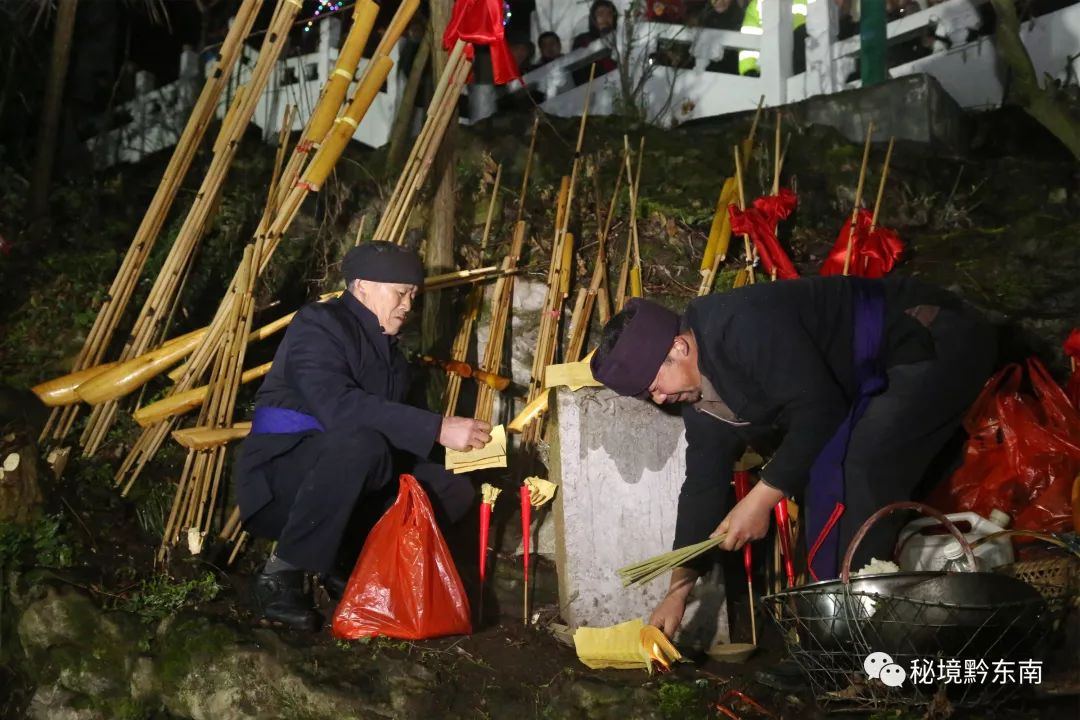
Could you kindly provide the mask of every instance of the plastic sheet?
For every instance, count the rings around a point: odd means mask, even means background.
[[[429,500],[415,478],[410,475],[400,475],[398,498],[369,534],[334,616],[332,632],[335,637],[345,639],[380,636],[414,640],[450,635],[471,633],[470,609],[464,588],[436,522]]]

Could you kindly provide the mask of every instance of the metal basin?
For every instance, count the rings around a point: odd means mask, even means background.
[[[771,601],[784,604],[786,613],[794,616],[800,644],[806,649],[829,652],[848,652],[866,646],[900,657],[1008,657],[1034,650],[1041,636],[1038,631],[1047,608],[1039,592],[1023,581],[993,573],[945,573],[940,571],[880,574],[853,578],[847,588],[838,580],[820,582],[772,595]]]

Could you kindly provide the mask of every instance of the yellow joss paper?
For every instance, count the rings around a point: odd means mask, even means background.
[[[554,496],[558,486],[554,483],[538,477],[529,477],[524,480],[524,484],[528,487],[530,496],[530,504],[534,507],[540,507],[550,501]]]
[[[487,504],[493,507],[498,496],[501,492],[500,488],[494,486],[489,483],[483,483],[481,487],[482,503]]]
[[[594,379],[588,360],[576,362],[550,365],[545,369],[544,382],[545,388],[560,386],[568,386],[572,391],[576,391],[583,387],[598,387],[603,385]]]
[[[518,415],[511,421],[507,427],[507,431],[522,433],[526,426],[547,410],[549,394],[547,390],[544,390],[532,401],[528,403]]]
[[[581,627],[576,630],[573,637],[576,651],[580,660],[591,669],[607,668],[626,669],[643,669],[648,661],[642,656],[641,631],[644,625],[641,618],[604,628]]]
[[[626,669],[646,669],[651,673],[656,662],[666,671],[676,662],[682,661],[683,656],[658,628],[644,623],[638,618],[633,620],[605,628],[578,628],[573,637],[579,659],[587,666],[593,669],[605,668]]]
[[[506,432],[504,426],[498,425],[491,430],[491,440],[483,448],[465,451],[446,450],[445,467],[459,474],[489,468],[506,467]]]

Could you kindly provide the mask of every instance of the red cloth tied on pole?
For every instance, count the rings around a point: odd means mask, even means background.
[[[504,84],[520,77],[520,73],[507,45],[503,20],[503,0],[457,0],[452,10],[452,14],[443,36],[443,48],[448,51],[452,49],[458,39],[473,44],[487,45],[490,50],[495,84]],[[466,56],[471,60],[474,56],[473,45],[468,45],[465,50]]]
[[[902,256],[905,247],[895,231],[881,226],[871,228],[872,214],[864,209],[859,209],[853,238],[849,274],[854,276],[872,278],[881,278],[891,270]],[[835,243],[820,271],[821,275],[842,275],[851,227],[850,216],[842,227]]]
[[[1080,410],[1080,329],[1073,329],[1063,345],[1064,352],[1073,362],[1073,368],[1071,376],[1067,384],[1066,389],[1067,394],[1074,407]]]
[[[777,195],[757,198],[751,207],[744,211],[733,205],[728,206],[732,233],[749,235],[766,271],[771,274],[775,271],[778,279],[791,279],[799,277],[798,273],[790,259],[780,245],[776,235],[776,225],[791,214],[797,202],[796,195],[788,189],[782,187]]]

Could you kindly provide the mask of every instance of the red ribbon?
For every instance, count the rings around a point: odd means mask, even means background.
[[[1074,407],[1080,410],[1080,329],[1074,329],[1067,338],[1063,346],[1065,354],[1074,360],[1076,365],[1066,386],[1066,392]]]
[[[799,277],[798,273],[790,259],[780,245],[776,235],[776,225],[791,214],[797,202],[796,195],[788,189],[782,187],[776,196],[757,197],[752,206],[744,211],[733,205],[729,206],[732,233],[749,235],[766,271],[772,275],[774,268],[779,279],[791,279]]]
[[[1073,329],[1063,345],[1063,348],[1066,355],[1080,362],[1080,329]]]
[[[903,254],[905,246],[895,231],[879,226],[870,231],[872,216],[870,212],[861,208],[858,212],[852,247],[849,275],[871,278],[880,278],[889,273]],[[835,243],[820,271],[820,275],[838,275],[843,274],[844,265],[851,225],[850,216],[842,227]]]
[[[487,45],[490,50],[495,84],[504,84],[521,76],[507,45],[503,23],[503,13],[502,0],[457,0],[443,37],[443,46],[448,51],[452,49],[458,39],[474,44]],[[465,51],[467,57],[471,60],[474,56],[473,45],[467,45]]]

